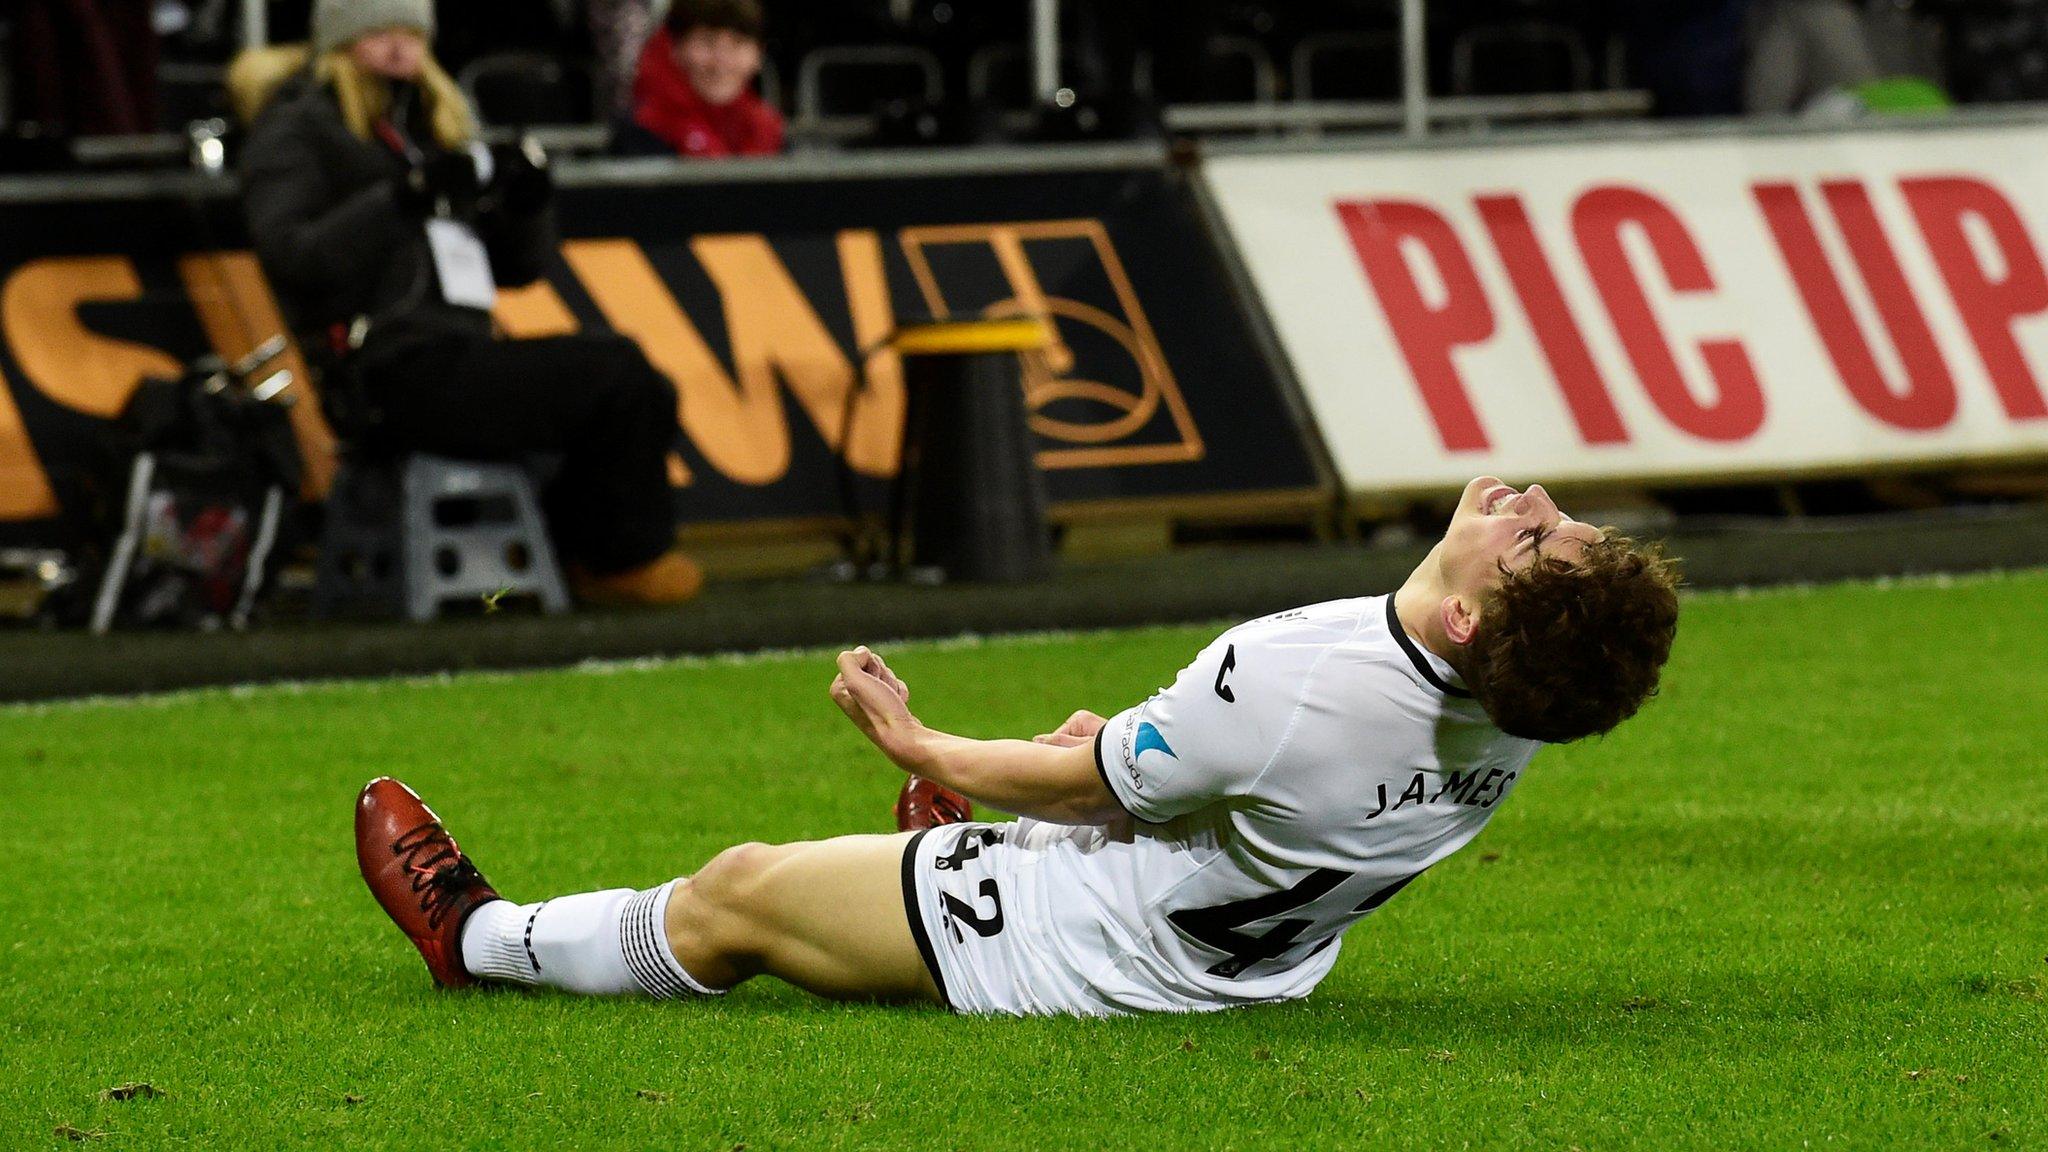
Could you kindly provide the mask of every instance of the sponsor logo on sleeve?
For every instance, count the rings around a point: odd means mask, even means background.
[[[1134,789],[1142,790],[1146,782],[1139,768],[1139,758],[1148,751],[1158,752],[1175,759],[1175,754],[1155,724],[1134,718],[1134,722],[1121,725],[1119,745],[1120,761]]]
[[[1133,759],[1140,757],[1147,751],[1158,751],[1171,758],[1177,758],[1174,752],[1156,726],[1149,722],[1142,722],[1138,725]]]

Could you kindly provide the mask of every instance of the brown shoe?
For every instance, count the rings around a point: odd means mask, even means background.
[[[474,908],[500,897],[442,827],[440,820],[408,786],[384,776],[369,783],[358,797],[355,821],[359,867],[367,885],[383,909],[419,950],[437,984],[455,989],[476,983],[460,962],[461,926]]]
[[[684,603],[698,595],[704,584],[703,570],[693,559],[679,552],[669,552],[643,566],[615,574],[599,575],[572,568],[570,579],[576,598],[585,603],[604,606],[664,606]]]
[[[938,826],[965,822],[972,819],[972,803],[961,794],[913,774],[902,788],[895,806],[895,816],[899,831],[920,831]]]

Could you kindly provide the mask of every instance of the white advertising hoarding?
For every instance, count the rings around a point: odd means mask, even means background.
[[[2048,126],[1752,138],[1550,143],[1459,149],[1219,156],[1205,162],[1205,176],[1349,490],[1387,493],[1459,483],[1482,471],[1525,480],[1709,479],[2048,454],[2048,279],[2041,241],[2048,236]]]

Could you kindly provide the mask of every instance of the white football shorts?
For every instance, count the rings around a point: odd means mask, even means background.
[[[937,827],[918,834],[908,843],[903,860],[903,890],[913,935],[947,1007],[961,1014],[1106,1016],[1145,1012],[1188,1012],[1224,1009],[1246,1001],[1197,995],[1158,972],[1143,941],[1124,939],[1123,917],[1107,914],[1102,901],[1137,898],[1106,890],[1098,853],[1126,851],[1130,845],[1111,842],[1107,829],[1046,824],[1026,819],[1010,823],[967,823]],[[1293,996],[1305,994],[1316,980],[1306,979]]]

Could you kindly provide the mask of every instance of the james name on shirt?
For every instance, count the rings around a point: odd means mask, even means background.
[[[1482,775],[1475,769],[1472,773],[1450,772],[1442,785],[1432,794],[1428,788],[1429,776],[1442,773],[1415,772],[1407,787],[1391,800],[1389,786],[1384,783],[1377,786],[1378,807],[1365,817],[1369,820],[1414,804],[1433,804],[1446,799],[1455,803],[1488,809],[1502,797],[1509,786],[1518,776],[1517,772],[1494,768]]]

